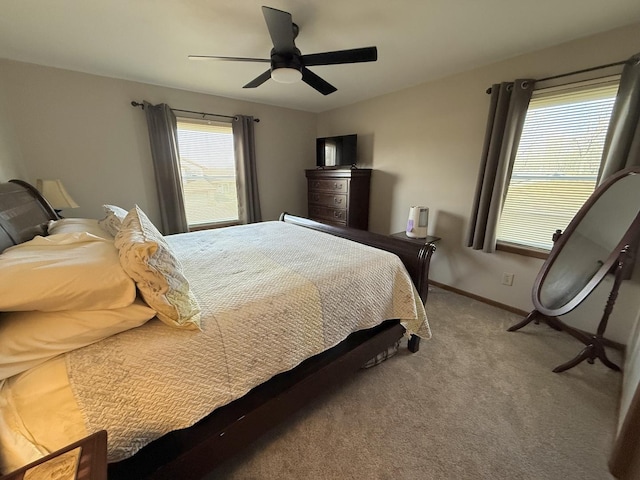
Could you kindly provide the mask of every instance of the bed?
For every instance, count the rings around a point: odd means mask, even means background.
[[[139,325],[114,333],[112,329],[85,345],[66,345],[46,358],[21,360],[18,371],[10,364],[0,389],[0,437],[3,469],[14,468],[98,430],[108,430],[109,478],[200,478],[254,439],[383,352],[395,346],[404,334],[426,339],[431,336],[424,309],[407,270],[416,272],[412,255],[402,250],[403,243],[381,235],[329,226],[285,214],[278,221],[161,237],[139,208],[123,213],[115,233],[107,220],[96,230],[72,219],[62,220],[32,186],[19,180],[0,184],[0,265],[3,273],[43,255],[65,256],[75,268],[88,270],[84,252],[103,251],[113,272],[101,263],[93,270],[94,280],[83,270],[73,276],[69,286],[55,285],[38,293],[40,279],[21,272],[1,288],[18,289],[19,295],[0,295],[0,309],[7,311],[0,319],[0,345],[13,330],[21,332],[34,315],[45,332],[64,313],[135,311]],[[145,255],[171,263],[166,292],[146,280],[151,264],[138,265],[142,242]],[[112,264],[114,254],[127,278]],[[69,296],[61,306],[58,289]],[[109,285],[92,286],[98,280]]]

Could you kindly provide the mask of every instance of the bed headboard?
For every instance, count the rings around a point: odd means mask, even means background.
[[[55,211],[37,189],[28,183],[20,180],[11,180],[6,183],[0,183],[0,252],[11,246],[19,244],[29,240],[38,235],[46,234],[48,221],[60,218]]]

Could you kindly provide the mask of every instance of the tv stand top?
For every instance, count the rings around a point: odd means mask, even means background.
[[[355,164],[350,164],[352,165],[348,165],[326,166],[317,166],[316,169],[319,170],[356,170],[360,168]]]

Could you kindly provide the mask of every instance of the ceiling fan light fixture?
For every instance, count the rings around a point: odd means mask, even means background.
[[[297,24],[293,23],[291,14],[271,7],[263,6],[262,10],[273,45],[270,54],[270,59],[241,57],[204,56],[192,55],[188,58],[202,58],[232,61],[240,61],[264,63],[269,62],[271,67],[246,84],[241,88],[255,88],[265,83],[271,78],[276,82],[284,84],[292,84],[302,81],[323,95],[329,95],[338,89],[306,67],[314,66],[335,65],[366,62],[372,62],[377,60],[377,50],[375,46],[302,55],[295,42],[300,30]]]
[[[271,72],[271,78],[275,81],[279,83],[289,84],[299,82],[302,78],[302,73],[299,69],[286,67],[280,67],[282,68],[273,69]]]

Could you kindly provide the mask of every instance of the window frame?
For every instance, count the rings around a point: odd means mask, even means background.
[[[542,259],[546,260],[550,254],[550,250],[542,249],[504,241],[498,240],[496,243],[496,250],[520,255],[530,257]]]
[[[534,90],[534,95],[536,91],[546,93],[555,91],[562,92],[573,89],[581,89],[590,85],[596,86],[596,85],[609,82],[610,83],[615,82],[619,85],[621,74],[617,73],[611,74],[587,79],[576,80],[564,83],[557,83],[552,85],[538,86]],[[552,249],[546,249],[512,242],[502,239],[496,239],[496,250],[508,253],[547,260]],[[507,190],[508,190],[511,180],[511,169],[507,183]],[[502,201],[503,206],[506,198],[506,192]],[[515,163],[516,150],[513,159]],[[602,157],[600,161],[600,166],[602,166]]]
[[[237,179],[238,173],[237,166],[235,162],[235,148],[234,150],[234,168],[236,176],[236,193],[238,209],[238,218],[234,220],[224,220],[216,222],[209,222],[193,224],[189,224],[187,218],[187,229],[189,232],[196,231],[200,231],[227,227],[241,225],[242,221],[240,213],[239,196],[240,193]],[[231,122],[190,117],[185,116],[176,117],[177,125],[181,123],[186,123],[206,125],[214,125],[222,127],[229,128],[233,139],[233,131]],[[181,177],[181,183],[183,187],[182,196],[183,194],[183,202],[185,201],[186,197],[184,189],[184,183]],[[182,169],[182,161],[179,154],[179,168]],[[179,141],[178,143],[178,153],[179,151]],[[177,131],[180,129],[177,126]]]

